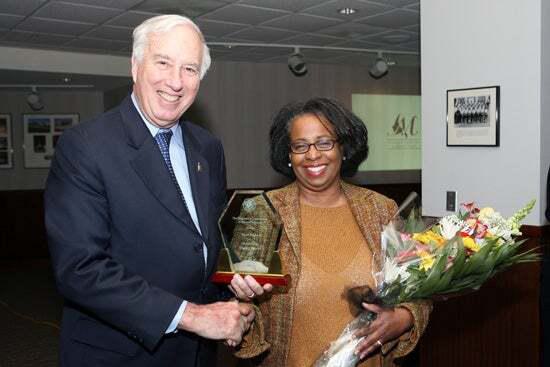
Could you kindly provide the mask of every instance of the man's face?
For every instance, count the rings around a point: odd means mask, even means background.
[[[197,94],[200,83],[200,68],[202,61],[202,55],[203,45],[199,35],[191,26],[181,25],[172,28],[169,32],[150,35],[141,62],[132,58],[132,75],[134,83],[133,89],[141,110],[149,121],[158,127],[168,128],[174,125],[193,102]]]

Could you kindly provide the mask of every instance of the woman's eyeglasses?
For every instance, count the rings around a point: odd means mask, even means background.
[[[297,154],[302,154],[306,153],[310,150],[311,146],[315,146],[317,151],[329,151],[333,149],[335,144],[338,141],[334,139],[323,139],[317,141],[313,143],[299,142],[292,142],[290,145],[291,152]]]

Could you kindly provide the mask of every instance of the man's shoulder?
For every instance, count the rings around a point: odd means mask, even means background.
[[[94,132],[97,130],[104,131],[108,131],[116,127],[118,122],[121,120],[121,116],[118,106],[112,109],[85,120],[78,124],[74,126],[71,130],[75,130],[81,133]]]
[[[195,123],[186,120],[182,122],[182,125],[184,132],[190,133],[194,138],[202,142],[207,141],[219,142],[218,138],[208,130],[200,126]]]
[[[123,131],[121,122],[122,118],[118,108],[115,108],[88,119],[83,120],[82,122],[66,130],[63,134],[60,141],[62,145],[69,144],[85,145],[96,149],[100,147],[103,149],[109,145],[109,141],[113,139],[119,139]]]

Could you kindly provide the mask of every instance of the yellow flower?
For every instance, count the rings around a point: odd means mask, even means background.
[[[470,218],[465,221],[468,227],[472,228],[476,228],[475,227],[477,223],[477,220],[472,218]]]
[[[433,265],[435,261],[433,255],[428,252],[424,250],[422,250],[418,252],[418,256],[420,257],[421,261],[420,266],[420,270],[428,271]]]
[[[462,240],[465,248],[466,248],[474,252],[475,252],[479,251],[480,247],[471,237],[463,237]]]
[[[419,242],[424,244],[428,244],[432,241],[436,243],[438,247],[441,247],[445,242],[445,238],[444,238],[438,234],[432,231],[425,231],[427,232],[417,233],[413,234],[413,239]]]

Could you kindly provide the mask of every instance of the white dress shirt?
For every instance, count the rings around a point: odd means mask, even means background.
[[[169,145],[169,154],[175,176],[179,186],[184,196],[189,213],[198,231],[202,234],[199,223],[195,204],[193,198],[191,188],[185,149],[182,134],[182,129],[178,123],[170,128],[173,134]],[[133,93],[131,97],[133,103],[145,124],[149,130],[154,138],[160,129],[160,128],[149,122],[142,112]],[[187,301],[184,300],[174,318],[165,333],[177,332],[177,326],[187,305]],[[203,253],[205,268],[207,263],[207,248],[203,241]]]

